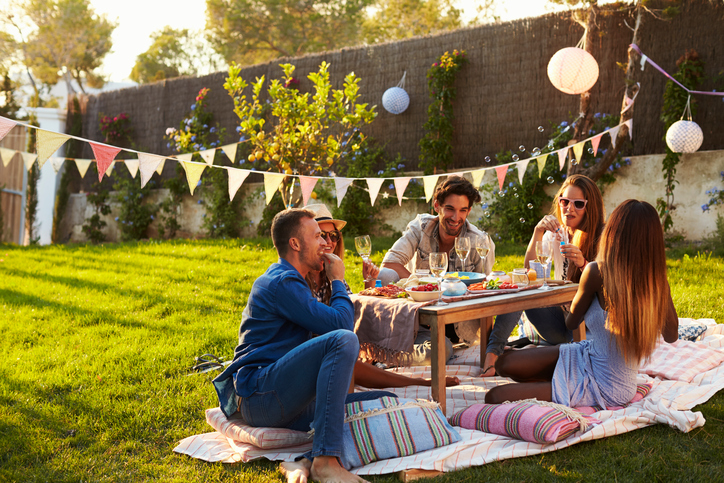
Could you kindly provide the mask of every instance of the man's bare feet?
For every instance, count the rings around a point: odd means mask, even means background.
[[[280,468],[281,473],[285,475],[288,483],[307,483],[310,473],[312,462],[305,458],[302,458],[301,460],[293,462],[281,462],[279,470]]]
[[[485,360],[483,366],[483,371],[479,377],[492,377],[497,375],[495,369],[495,364],[498,358],[498,356],[492,353],[486,353]]]
[[[317,456],[312,463],[311,468],[311,477],[313,481],[321,483],[367,483],[367,481],[351,473],[341,466],[337,458],[332,456]]]

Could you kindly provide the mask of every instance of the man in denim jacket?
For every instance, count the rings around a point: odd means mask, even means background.
[[[429,255],[433,252],[448,252],[448,272],[465,271],[490,274],[495,261],[495,247],[491,239],[491,248],[484,262],[473,247],[461,270],[461,261],[454,250],[455,238],[467,236],[471,237],[482,236],[482,232],[467,220],[473,204],[482,200],[478,190],[465,178],[455,175],[447,178],[436,190],[434,196],[434,208],[438,215],[421,214],[408,224],[401,238],[397,240],[384,257],[379,277],[385,284],[407,277],[417,269],[429,269]],[[428,365],[431,354],[431,334],[429,328],[420,326],[415,342],[414,355],[414,363]],[[477,335],[478,322],[464,322],[456,325],[454,329],[446,327],[446,335],[456,339],[460,338],[472,343]],[[446,347],[448,359],[452,352],[452,343],[446,338]]]

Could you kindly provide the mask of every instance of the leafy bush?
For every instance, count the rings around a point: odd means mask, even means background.
[[[141,189],[140,180],[127,177],[123,177],[116,181],[116,191],[115,199],[120,205],[120,212],[116,220],[121,232],[121,241],[127,241],[138,240],[147,237],[147,231],[150,224],[151,224],[158,209],[157,205],[150,203],[143,203],[143,199],[148,196],[152,187],[150,183]]]
[[[95,187],[97,191],[87,193],[87,202],[91,204],[94,208],[95,213],[90,217],[82,227],[83,232],[91,243],[97,244],[106,240],[106,236],[102,230],[108,225],[105,221],[101,219],[101,215],[107,215],[111,213],[111,209],[108,204],[109,192],[101,187],[100,183],[96,183]]]

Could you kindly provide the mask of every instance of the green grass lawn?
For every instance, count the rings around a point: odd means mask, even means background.
[[[227,358],[232,356],[241,315],[253,280],[277,259],[269,240],[233,240],[229,241],[175,241],[84,246],[17,247],[0,244],[0,481],[281,481],[276,464],[267,461],[233,465],[209,464],[174,454],[171,449],[184,437],[210,431],[204,420],[204,409],[218,405],[210,381],[216,373],[190,374],[194,356],[209,352]],[[440,480],[460,482],[490,480],[515,481],[563,480],[578,481],[724,481],[724,393],[696,408],[706,416],[707,425],[688,434],[661,425],[543,455],[506,461],[445,475]],[[723,259],[712,257],[683,255],[667,260],[675,304],[681,317],[708,317],[724,322]],[[522,264],[523,246],[500,246],[495,269],[509,270]],[[354,290],[361,289],[361,264],[358,256],[347,251],[347,276]],[[389,248],[391,239],[374,239],[375,248]],[[376,251],[371,258],[379,264],[383,251]],[[392,482],[389,476],[369,479]]]

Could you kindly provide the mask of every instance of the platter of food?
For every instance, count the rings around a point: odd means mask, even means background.
[[[404,288],[401,288],[393,284],[389,284],[389,285],[381,287],[374,287],[363,290],[358,295],[381,297],[386,298],[403,298],[407,296],[407,293]]]
[[[501,282],[496,278],[485,282],[475,283],[468,286],[468,292],[475,294],[492,294],[515,293],[525,289],[507,281]]]
[[[457,278],[459,279],[468,286],[474,283],[479,282],[485,280],[485,275],[481,273],[471,272],[454,272],[446,274],[444,278]]]

